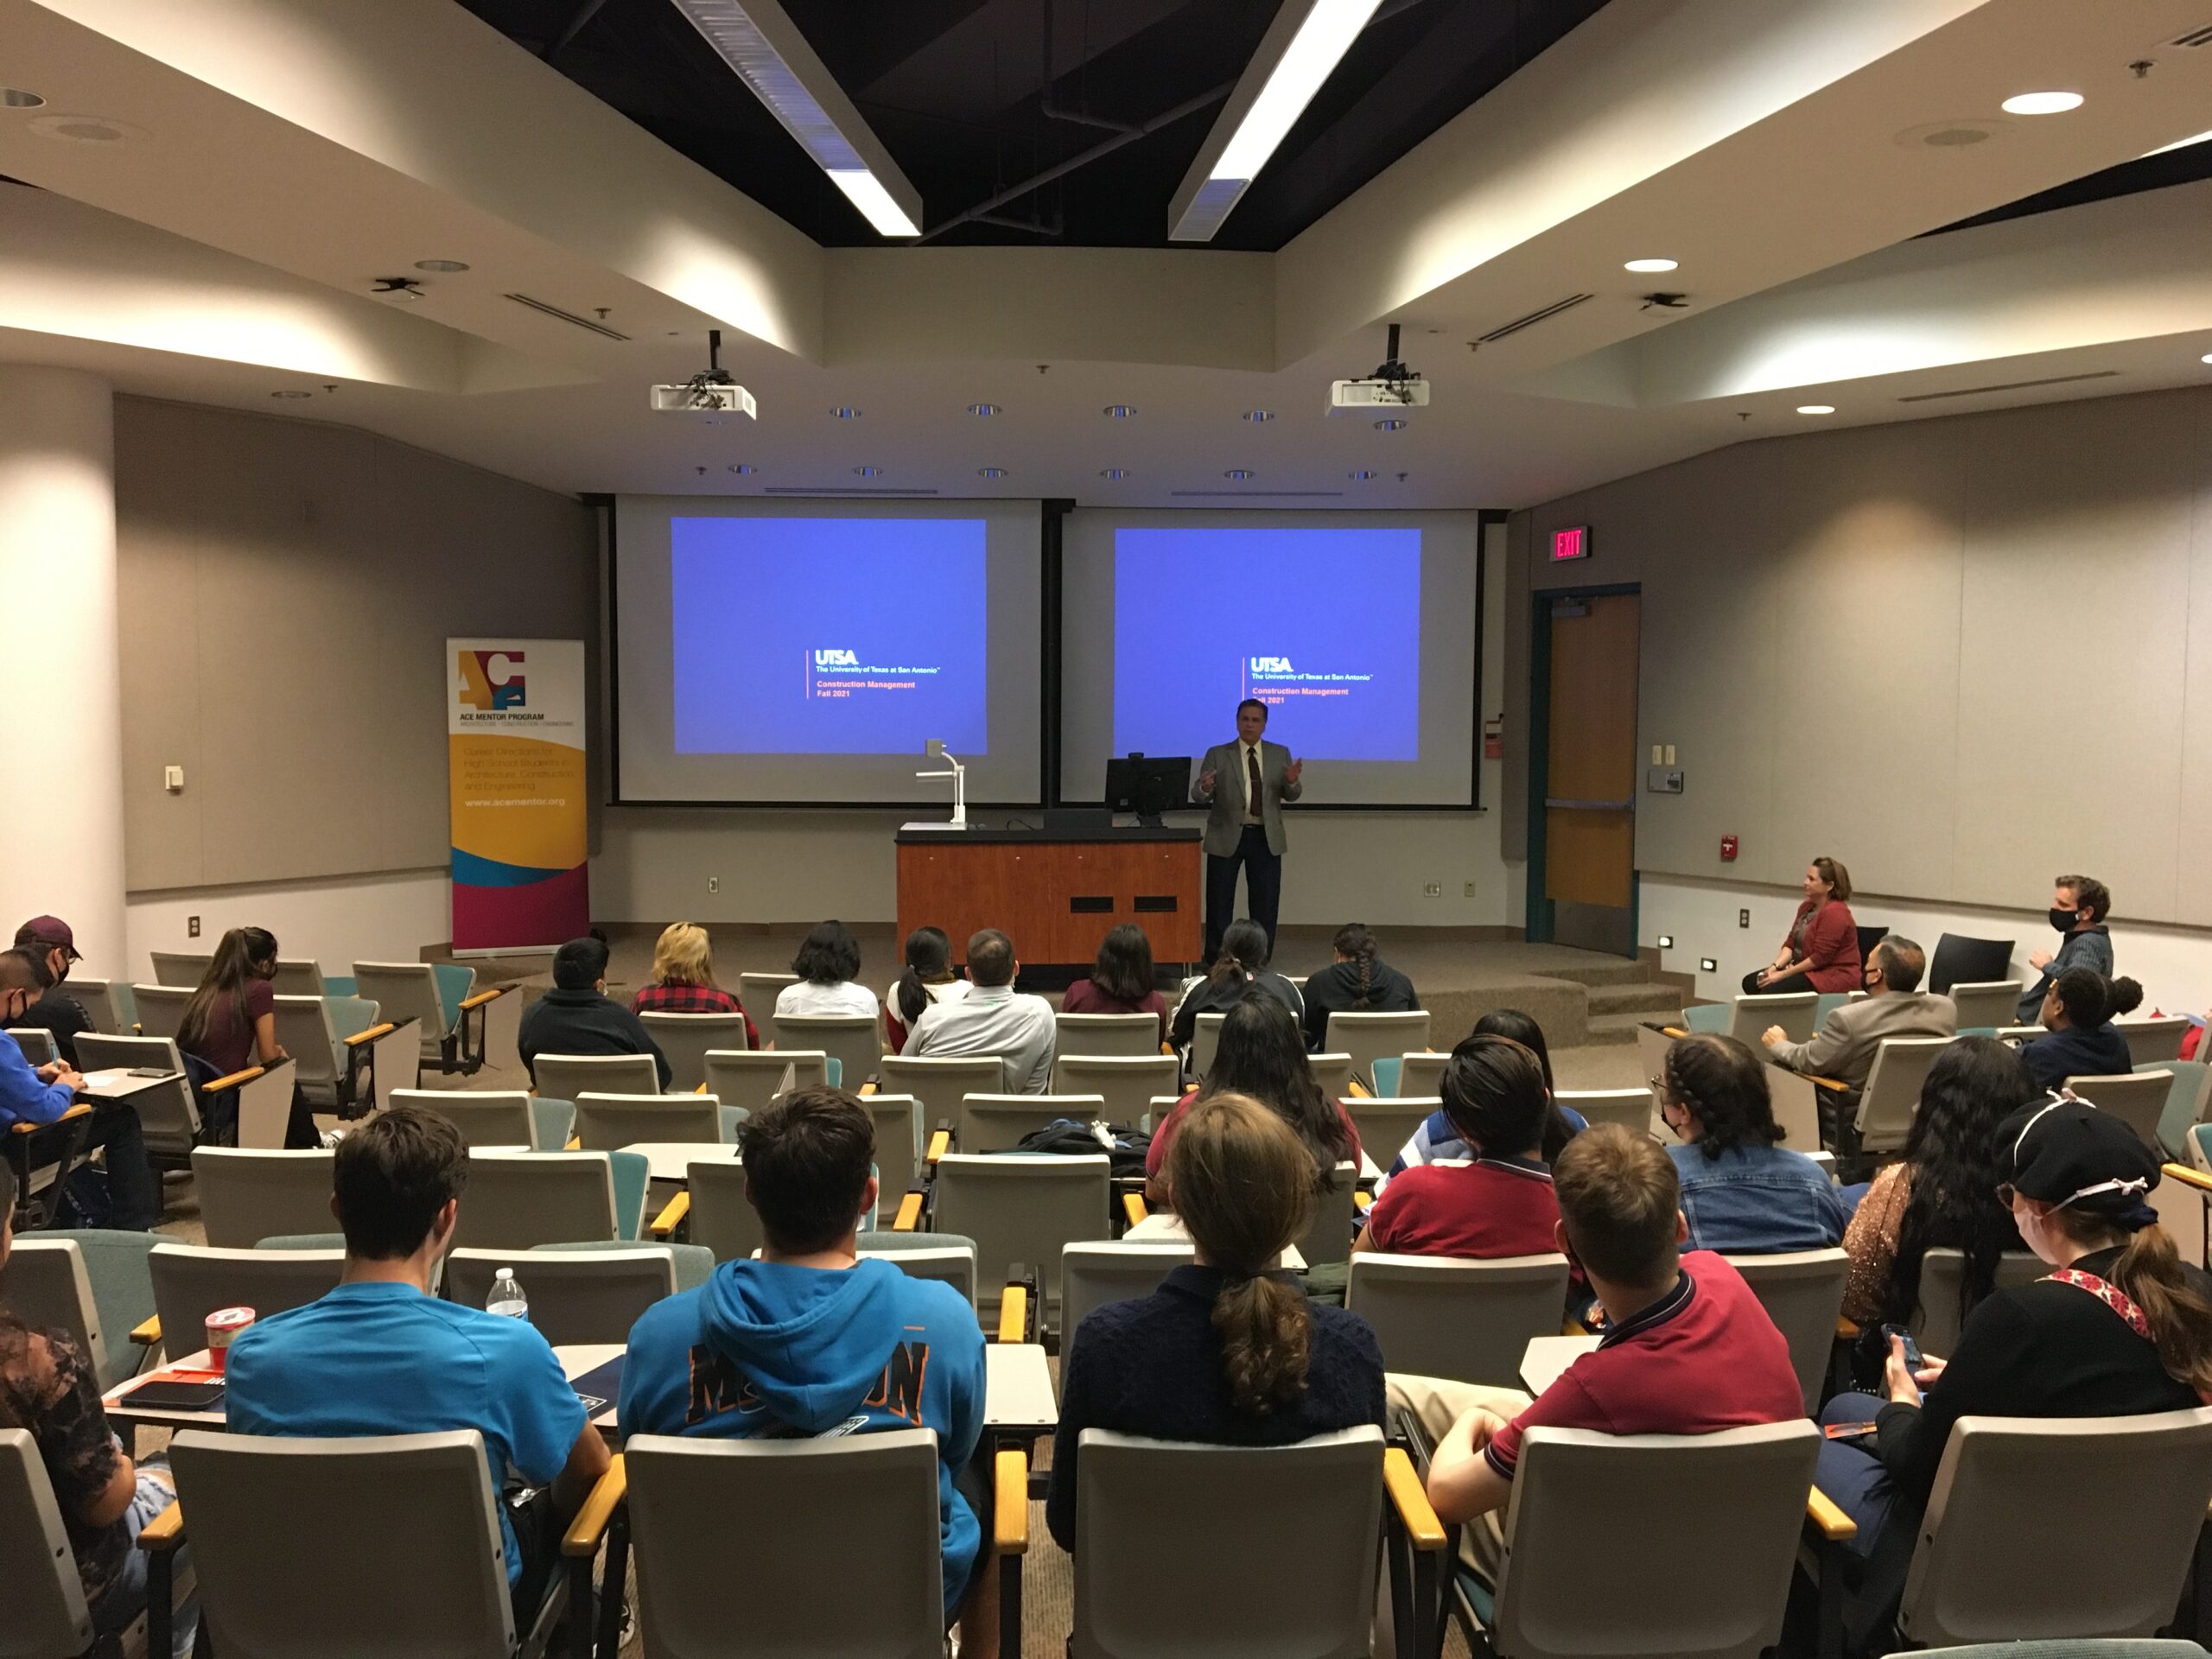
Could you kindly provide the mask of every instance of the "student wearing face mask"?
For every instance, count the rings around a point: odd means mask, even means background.
[[[1882,1395],[1839,1394],[1821,1414],[1825,1425],[1872,1423],[1871,1433],[1823,1440],[1815,1484],[1859,1522],[1854,1547],[1871,1558],[1863,1609],[1871,1618],[1894,1606],[1952,1427],[1963,1416],[2069,1418],[2143,1414],[2193,1408],[2212,1394],[2212,1279],[2183,1262],[2146,1200],[2160,1178],[2160,1160],[2125,1122],[2082,1101],[2049,1099],[2011,1114],[1995,1132],[1998,1190],[2025,1243],[2052,1271],[2032,1284],[1993,1292],[1969,1314],[1949,1361],[1930,1356],[1917,1373],[1907,1370],[1901,1340],[1892,1338]]]
[[[2108,887],[2092,877],[2063,874],[2056,879],[2049,918],[2051,926],[2063,937],[2056,952],[2038,950],[2029,956],[2029,963],[2041,976],[2026,989],[2018,1004],[2017,1024],[2035,1024],[2045,996],[2058,976],[2074,967],[2089,968],[2109,981],[2113,976],[2113,951],[2106,920],[2112,902]]]

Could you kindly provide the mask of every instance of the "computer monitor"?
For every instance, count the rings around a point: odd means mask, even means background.
[[[1159,828],[1163,811],[1189,804],[1192,758],[1149,756],[1135,753],[1107,761],[1104,798],[1109,810],[1135,812],[1141,823]]]

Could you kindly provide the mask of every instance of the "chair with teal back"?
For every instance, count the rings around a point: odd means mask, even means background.
[[[2189,1162],[2189,1139],[2191,1129],[2212,1118],[2212,1065],[2195,1060],[2175,1060],[2158,1065],[2137,1065],[2135,1071],[2163,1070],[2172,1073],[2172,1082],[2165,1105],[2160,1116],[2157,1132],[2162,1150],[2177,1161]]]
[[[1710,1003],[1690,1006],[1684,1010],[1684,1026],[1689,1032],[1727,1034],[1732,1022],[1733,1008],[1731,1003]]]

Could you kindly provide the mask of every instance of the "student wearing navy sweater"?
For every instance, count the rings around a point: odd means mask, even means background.
[[[2069,968],[2051,982],[2043,999],[2039,1018],[2049,1033],[2026,1043],[2019,1052],[2038,1088],[2057,1090],[2067,1077],[2123,1076],[2133,1071],[2133,1058],[2124,1036],[2113,1028],[2111,1020],[2139,1007],[2143,993],[2133,978],[2109,980],[2090,968]]]
[[[1294,1274],[1272,1269],[1283,1249],[1304,1233],[1315,1200],[1315,1161],[1303,1141],[1278,1114],[1248,1096],[1225,1092],[1192,1106],[1173,1143],[1169,1166],[1177,1208],[1195,1243],[1196,1263],[1172,1269],[1157,1292],[1099,1308],[1081,1323],[1063,1360],[1062,1395],[1046,1516],[1052,1538],[1071,1553],[1076,1548],[1079,1439],[1087,1427],[1165,1440],[1222,1445],[1283,1446],[1328,1432],[1384,1421],[1383,1366],[1376,1334],[1358,1315],[1309,1302]]]

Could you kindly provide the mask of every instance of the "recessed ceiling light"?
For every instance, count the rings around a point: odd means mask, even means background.
[[[876,466],[862,464],[851,468],[855,474],[863,477],[874,477],[880,474],[881,469]]]
[[[1256,475],[1249,469],[1238,467],[1224,470],[1224,477],[1234,480],[1247,480]]]
[[[757,467],[751,464],[744,463],[732,463],[728,466],[727,470],[731,474],[741,476],[749,476],[756,473]]]
[[[2001,107],[2007,114],[2031,116],[2066,112],[2080,107],[2085,100],[2081,93],[2065,91],[2048,91],[2018,94],[2003,100]]]
[[[1390,417],[1375,421],[1374,425],[1376,429],[1387,432],[1394,432],[1403,429],[1408,423],[1404,418]]]
[[[1128,476],[1128,470],[1121,467],[1109,467],[1101,471],[1100,476],[1111,480],[1122,480]]]
[[[1108,417],[1119,420],[1131,418],[1136,411],[1132,405],[1118,404],[1107,406],[1103,411]]]
[[[1654,274],[1673,271],[1678,268],[1678,262],[1671,258],[1657,257],[1641,257],[1626,261],[1623,269],[1630,272],[1642,274]]]
[[[995,416],[1001,412],[1001,406],[989,403],[977,403],[968,405],[968,412],[972,416],[982,417]]]
[[[995,480],[1004,478],[1007,474],[1006,468],[996,467],[985,467],[978,469],[978,475],[987,479]]]
[[[1351,480],[1357,481],[1371,481],[1378,476],[1377,473],[1371,469],[1362,468],[1351,471],[1348,475]]]
[[[2209,364],[2212,364],[2212,353],[2206,353],[2202,357],[2201,361]]]
[[[1248,422],[1257,424],[1273,421],[1275,417],[1273,411],[1255,409],[1245,412],[1243,418]]]
[[[145,136],[143,129],[98,115],[59,113],[33,118],[27,126],[35,135],[60,141],[87,144],[111,144]]]
[[[14,109],[35,109],[43,106],[46,101],[42,96],[30,91],[11,87],[0,87],[0,107]]]
[[[840,406],[832,410],[833,416],[842,420],[850,420],[859,418],[862,413],[857,407]]]
[[[273,398],[289,400],[308,398],[313,395],[310,391],[303,390],[288,389],[274,391],[270,394]]]
[[[456,274],[467,271],[471,267],[464,262],[448,259],[432,258],[416,261],[414,268],[420,270],[440,274]]]
[[[1824,404],[1808,404],[1797,406],[1796,412],[1802,416],[1822,416],[1833,414],[1835,410],[1834,406]]]

